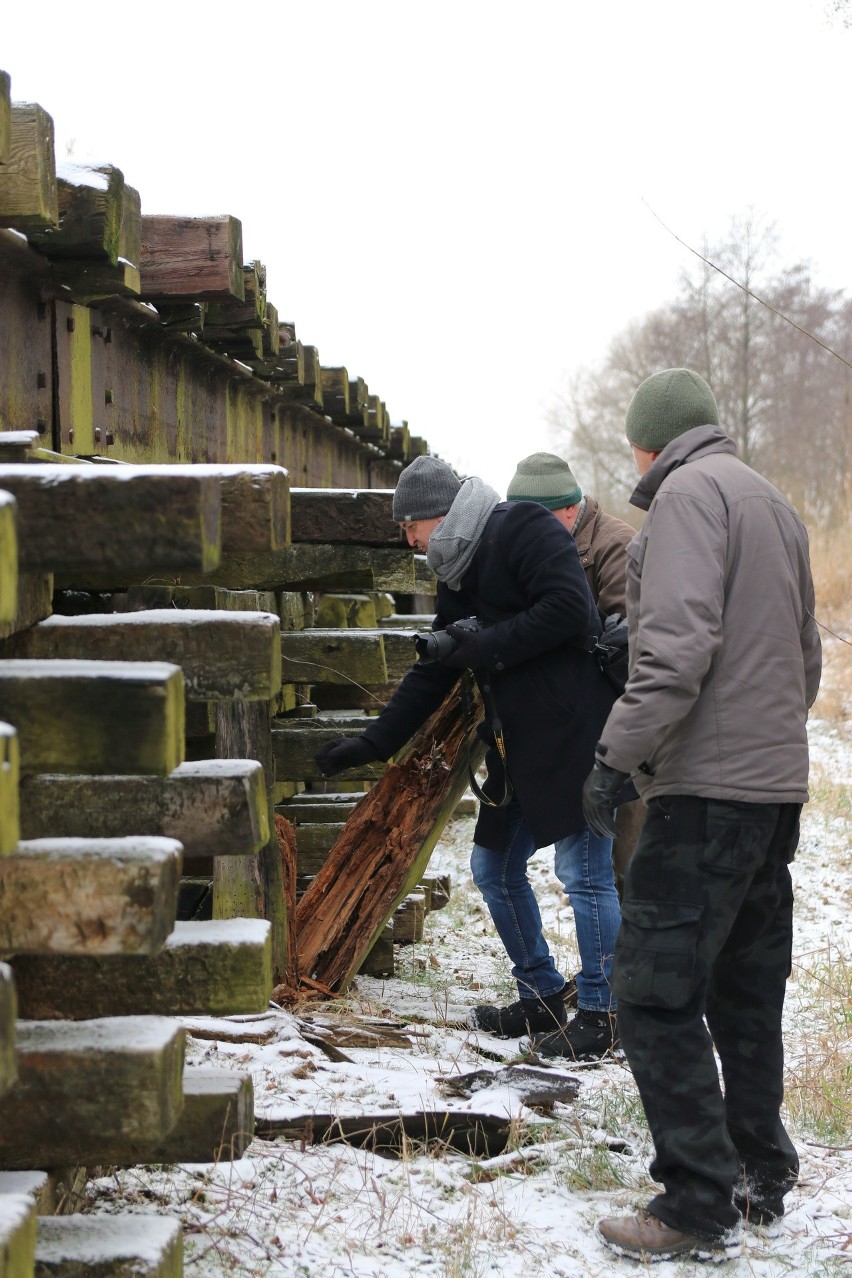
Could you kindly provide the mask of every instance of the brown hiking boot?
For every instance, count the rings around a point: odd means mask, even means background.
[[[741,1227],[737,1225],[721,1237],[710,1239],[673,1228],[648,1212],[643,1210],[631,1216],[610,1217],[599,1220],[595,1227],[595,1234],[603,1243],[618,1254],[645,1262],[657,1262],[685,1256],[718,1262],[738,1258],[741,1253]]]

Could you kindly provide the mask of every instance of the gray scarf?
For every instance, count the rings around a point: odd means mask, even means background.
[[[447,514],[430,536],[427,552],[427,562],[439,579],[455,590],[460,589],[461,581],[472,562],[487,521],[495,507],[501,500],[497,492],[475,476],[464,481]]]

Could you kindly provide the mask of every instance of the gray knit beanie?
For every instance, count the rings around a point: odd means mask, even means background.
[[[528,456],[519,463],[507,491],[507,500],[523,500],[536,502],[551,510],[557,510],[580,503],[582,491],[568,464],[554,454],[540,452]]]
[[[719,425],[718,407],[712,392],[706,381],[697,374],[685,368],[672,368],[654,374],[646,379],[636,390],[628,407],[625,424],[625,432],[629,442],[646,451],[659,452],[672,440],[697,425]]]
[[[392,510],[394,521],[408,521],[433,518],[446,515],[462,485],[448,464],[432,456],[422,455],[417,457],[402,471],[394,493]]]

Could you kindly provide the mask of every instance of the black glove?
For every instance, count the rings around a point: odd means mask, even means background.
[[[324,743],[313,757],[325,777],[330,777],[348,769],[369,762],[377,762],[380,756],[376,748],[362,736],[342,738]]]
[[[583,810],[587,826],[599,835],[614,838],[616,833],[614,805],[616,799],[629,777],[629,773],[624,773],[597,760],[583,787]]]
[[[482,665],[482,661],[479,650],[479,631],[472,631],[455,623],[446,626],[446,633],[456,641],[457,647],[439,662],[446,667],[456,669],[476,668]]]

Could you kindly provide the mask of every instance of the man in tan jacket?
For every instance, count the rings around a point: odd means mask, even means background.
[[[614,613],[626,616],[626,547],[635,535],[635,529],[622,520],[604,511],[596,499],[583,491],[567,462],[555,454],[539,452],[521,460],[507,490],[507,501],[528,500],[547,507],[573,536],[592,596],[603,618]],[[619,892],[644,819],[644,807],[638,799],[618,806],[612,857]]]
[[[742,1217],[751,1225],[777,1226],[798,1171],[798,1156],[780,1118],[783,1084],[782,1008],[792,949],[792,889],[790,872],[808,780],[807,714],[818,690],[821,666],[806,530],[781,492],[736,457],[736,446],[720,427],[716,402],[706,381],[688,369],[667,369],[643,381],[627,408],[626,431],[641,478],[631,500],[648,515],[628,549],[627,592],[630,658],[627,687],[608,718],[596,750],[596,764],[584,787],[586,821],[598,833],[612,832],[612,798],[631,775],[647,806],[647,816],[626,876],[613,972],[621,1039],[640,1092],[655,1146],[650,1175],[664,1187],[639,1214],[600,1220],[596,1234],[611,1249],[644,1262],[688,1255],[721,1259],[739,1256]],[[721,1062],[725,1094],[720,1088],[714,1045]]]

